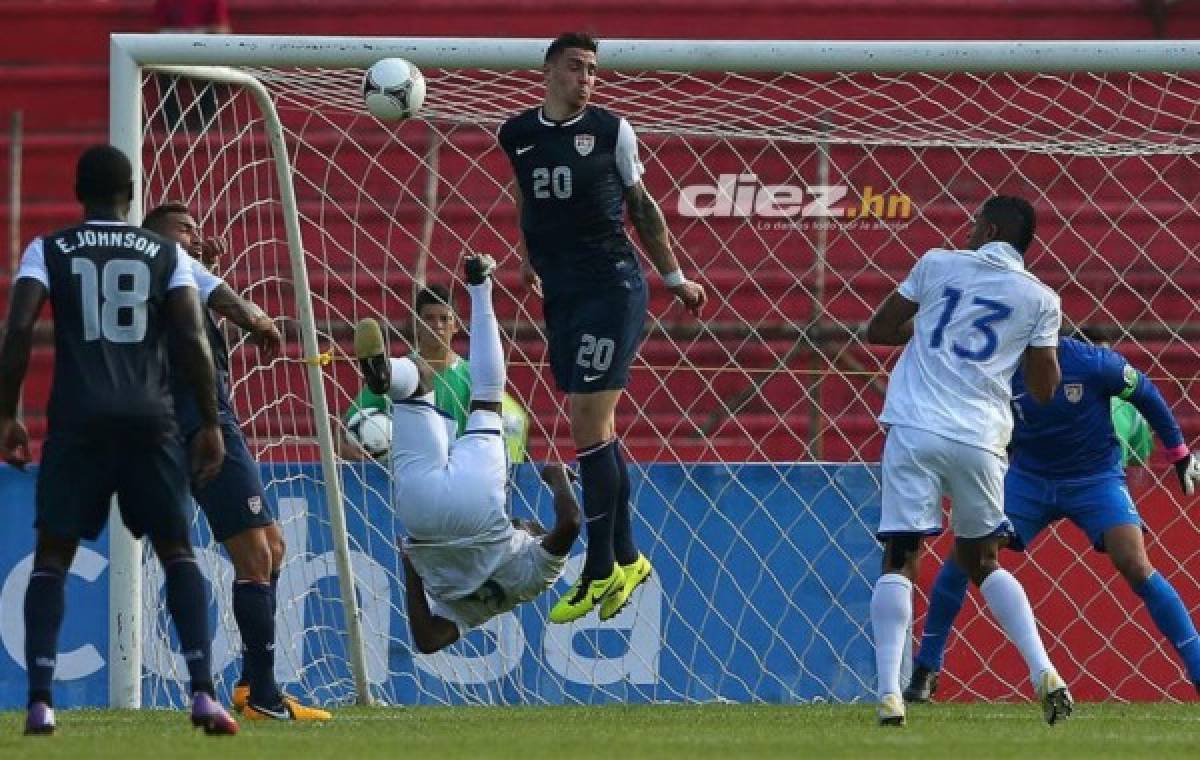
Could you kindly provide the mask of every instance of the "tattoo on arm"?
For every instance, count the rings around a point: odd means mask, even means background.
[[[240,328],[247,331],[251,331],[257,328],[261,321],[268,318],[266,314],[262,309],[252,302],[239,296],[229,285],[222,283],[213,290],[208,299],[207,306],[218,314],[229,319]]]
[[[646,252],[660,273],[667,273],[678,269],[678,264],[670,248],[670,238],[664,215],[658,205],[640,182],[626,190],[626,201],[630,219]]]

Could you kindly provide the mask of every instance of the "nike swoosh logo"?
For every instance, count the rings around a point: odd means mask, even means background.
[[[531,150],[536,146],[530,145],[528,146],[520,147],[515,150],[516,155],[522,155],[527,152]]]
[[[254,710],[267,716],[279,720],[290,720],[291,716],[285,708],[278,710],[270,709],[255,705],[250,705]]]
[[[582,378],[584,382],[589,383],[594,381],[602,377],[603,377],[603,373],[595,375],[587,375],[585,374]]]

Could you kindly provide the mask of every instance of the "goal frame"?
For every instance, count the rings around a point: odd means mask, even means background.
[[[226,67],[259,65],[364,68],[384,57],[404,57],[425,68],[540,69],[547,40],[530,38],[300,37],[295,36],[115,34],[110,37],[110,141],[133,158],[142,154],[142,73],[145,69],[244,86],[263,110],[279,183],[305,354],[313,358],[319,353],[288,154],[270,96],[255,77]],[[755,41],[730,41],[605,39],[602,59],[605,69],[748,72],[963,72],[1167,72],[1200,70],[1200,41]],[[142,662],[141,577],[141,546],[116,518],[112,520],[110,537],[109,630],[109,704],[116,708],[140,707]],[[312,361],[307,370],[331,516],[340,590],[347,623],[348,648],[359,703],[370,703],[365,660],[329,413],[319,366]],[[142,172],[135,172],[130,221],[142,219]]]

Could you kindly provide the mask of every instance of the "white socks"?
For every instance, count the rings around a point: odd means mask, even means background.
[[[492,280],[488,278],[482,284],[467,286],[471,302],[469,346],[469,365],[472,385],[471,400],[490,402],[502,402],[506,381],[504,359],[497,322],[491,298]]]
[[[387,395],[394,401],[401,401],[409,399],[417,389],[419,382],[419,372],[414,362],[408,358],[389,358],[391,370],[390,386]]]
[[[1040,674],[1052,666],[1040,637],[1028,598],[1019,582],[1005,569],[996,569],[990,573],[980,586],[980,590],[989,608],[1005,633],[1018,649],[1026,662],[1036,691]]]
[[[905,637],[909,635],[912,618],[912,584],[905,576],[895,573],[881,575],[875,585],[870,604],[870,614],[875,645],[879,699],[888,694],[900,694],[900,671],[905,645]]]

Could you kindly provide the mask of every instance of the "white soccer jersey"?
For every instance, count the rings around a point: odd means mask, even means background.
[[[469,414],[464,435],[452,440],[443,419],[448,418],[425,398],[393,403],[393,438],[391,454],[396,512],[411,537],[406,543],[407,556],[422,579],[433,614],[449,619],[464,632],[538,595],[559,579],[566,559],[549,554],[535,537],[513,526],[505,510],[507,469],[502,418],[496,412],[477,410]]]
[[[901,296],[918,304],[913,334],[892,373],[880,422],[890,425],[918,428],[1002,455],[1011,435],[1011,379],[1027,347],[1056,347],[1062,318],[1058,296],[1024,269],[1022,256],[1008,243],[992,242],[975,251],[930,250],[920,259],[898,290]]]
[[[510,610],[522,603],[533,600],[556,582],[561,575],[567,558],[551,554],[542,547],[541,540],[520,529],[513,529],[509,541],[491,547],[491,559],[496,561],[496,568],[483,584],[466,595],[458,598],[438,597],[427,593],[432,613],[455,623],[462,634],[494,617]]]

